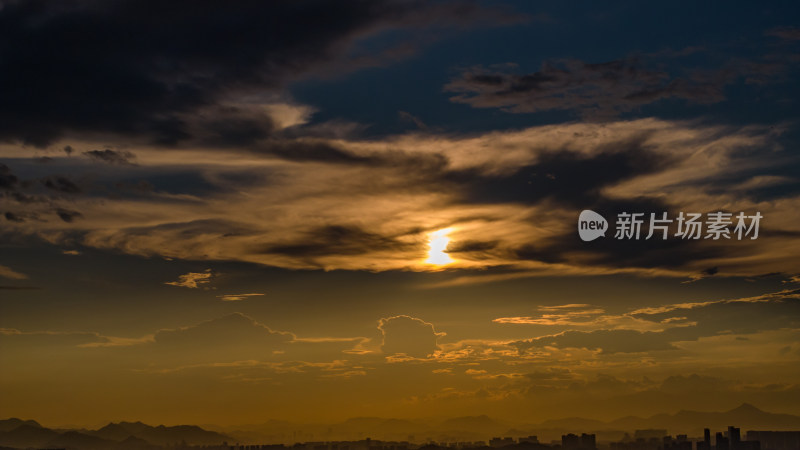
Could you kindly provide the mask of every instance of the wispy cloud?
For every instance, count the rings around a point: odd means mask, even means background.
[[[166,282],[164,284],[195,289],[202,287],[210,283],[214,275],[211,269],[207,269],[203,272],[190,272],[179,276],[178,281]]]
[[[223,301],[240,301],[248,299],[254,297],[264,296],[266,294],[260,293],[248,293],[244,294],[227,294],[216,296]]]
[[[44,177],[55,189],[78,188],[41,202],[17,201],[8,196],[9,209],[24,222],[8,222],[9,232],[40,236],[50,242],[118,250],[137,255],[197,260],[208,259],[243,261],[294,269],[399,270],[435,270],[425,263],[429,233],[451,227],[448,270],[504,268],[503,272],[471,272],[441,283],[451,285],[498,281],[531,276],[631,274],[647,277],[662,276],[690,279],[717,266],[716,276],[750,276],[766,272],[798,272],[795,250],[800,199],[794,195],[756,201],[748,192],[776,182],[793,183],[785,178],[756,178],[747,186],[737,180],[738,174],[765,170],[764,161],[754,157],[750,149],[772,146],[775,130],[756,127],[737,128],[647,119],[632,121],[556,125],[467,136],[411,133],[372,140],[309,138],[277,139],[257,150],[180,149],[147,146],[137,149],[137,167],[114,166],[131,177],[157,173],[191,173],[196,181],[184,185],[181,192],[127,189],[100,202],[73,183],[55,176]],[[704,212],[709,206],[749,212],[758,210],[770,221],[759,240],[751,242],[667,241],[617,242],[613,245],[587,246],[575,239],[574,221],[580,209]],[[54,215],[53,204],[64,211],[62,223],[25,219]],[[202,274],[170,283],[189,286],[208,279]],[[69,161],[75,174],[95,169]],[[5,146],[2,151],[22,158],[22,149]],[[48,168],[67,162],[67,155],[53,158]],[[33,196],[15,183],[20,199]],[[570,175],[576,172],[597,174],[577,180]],[[116,214],[106,214],[111,203]]]
[[[29,278],[26,275],[16,271],[6,266],[0,265],[0,277],[11,279],[25,279]]]

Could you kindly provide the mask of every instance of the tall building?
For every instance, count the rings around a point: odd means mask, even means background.
[[[580,446],[582,450],[596,450],[596,434],[590,434],[582,433],[580,439]]]
[[[715,436],[715,450],[730,450],[729,439],[721,432],[717,432]]]
[[[728,436],[729,443],[731,450],[739,450],[740,444],[741,442],[740,429],[729,425],[728,430]]]
[[[704,432],[704,437],[703,441],[698,441],[696,447],[697,450],[712,450],[711,447],[710,429],[705,427]]]
[[[515,444],[517,442],[511,437],[507,437],[503,438],[499,437],[495,437],[489,440],[489,446],[493,448],[499,448]]]
[[[563,450],[580,450],[580,437],[574,434],[570,433],[566,435],[562,435],[562,446]]]

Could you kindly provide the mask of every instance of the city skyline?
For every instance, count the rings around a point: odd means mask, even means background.
[[[363,448],[367,450],[396,450],[438,447],[451,448],[481,448],[595,450],[599,448],[618,450],[794,450],[800,443],[800,431],[748,430],[729,425],[720,432],[704,427],[698,437],[686,432],[671,433],[666,429],[652,428],[629,430],[603,430],[576,433],[555,429],[541,429],[547,436],[540,440],[540,435],[525,435],[524,430],[509,429],[503,437],[496,436],[488,439],[475,438],[475,432],[451,430],[441,434],[429,429],[427,436],[412,434],[397,438],[387,437],[371,438],[369,433],[354,429],[349,437],[331,428],[316,435],[294,429],[288,424],[281,435],[259,434],[255,429],[224,429],[208,430],[194,425],[162,426],[155,427],[141,422],[111,422],[97,429],[48,429],[31,420],[7,419],[0,421],[0,445],[22,448],[51,447],[63,447],[83,450],[101,448],[155,449],[160,448],[198,448],[228,450],[275,450],[283,448],[305,448],[311,450],[351,450]],[[462,417],[462,425],[482,417]],[[796,429],[799,417],[794,417]],[[527,431],[538,431],[535,427]]]

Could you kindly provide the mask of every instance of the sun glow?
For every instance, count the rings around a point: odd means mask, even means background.
[[[440,230],[436,231],[429,234],[429,244],[428,257],[425,262],[429,264],[440,265],[444,265],[452,263],[453,259],[445,252],[450,241],[448,234],[453,230],[450,228]]]

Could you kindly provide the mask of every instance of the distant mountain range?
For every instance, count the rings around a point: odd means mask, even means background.
[[[111,423],[97,430],[55,430],[43,427],[37,421],[13,419],[0,420],[0,446],[14,448],[61,448],[81,450],[155,450],[162,446],[178,444],[184,442],[191,445],[218,445],[226,441],[234,441],[232,437],[190,425],[172,426],[168,427],[161,425],[155,427],[138,422],[133,423],[127,422]]]
[[[741,428],[743,433],[749,430],[800,430],[800,416],[772,413],[764,411],[752,405],[745,403],[731,410],[722,412],[705,412],[686,410],[682,410],[674,414],[657,414],[647,418],[632,416],[625,417],[606,422],[602,421],[582,418],[567,418],[555,420],[549,420],[535,426],[533,431],[560,430],[589,430],[597,432],[617,431],[622,433],[640,429],[663,429],[672,434],[688,434],[693,437],[702,435],[703,428],[709,428],[713,430],[722,430],[731,425]]]
[[[191,445],[218,445],[224,442],[261,444],[321,440],[345,440],[370,438],[386,440],[486,441],[493,436],[508,436],[517,437],[537,435],[545,442],[560,438],[560,434],[587,432],[596,433],[599,440],[615,440],[638,429],[662,429],[671,434],[685,433],[691,436],[701,436],[704,426],[718,431],[732,425],[748,430],[800,430],[800,416],[766,412],[748,403],[731,410],[722,412],[680,411],[674,414],[657,414],[647,418],[631,416],[606,422],[578,417],[550,420],[537,424],[515,423],[494,419],[485,415],[457,417],[438,422],[389,418],[367,417],[353,418],[337,424],[319,425],[302,425],[279,420],[227,430],[219,428],[213,431],[192,425],[168,426],[153,426],[138,422],[111,423],[96,430],[78,429],[62,430],[45,428],[35,421],[12,418],[0,421],[0,447],[21,449],[30,448],[63,448],[71,450],[157,450],[161,447],[184,443]]]
[[[765,412],[749,404],[743,404],[738,407],[725,412],[703,412],[683,410],[673,414],[659,414],[649,417],[625,417],[610,421],[603,421],[578,417],[550,420],[538,424],[510,422],[491,418],[486,415],[451,418],[438,423],[431,423],[394,419],[368,418],[351,419],[343,423],[329,427],[329,433],[339,436],[357,430],[364,436],[381,437],[395,439],[407,439],[410,434],[423,439],[444,440],[454,439],[467,440],[485,440],[491,436],[504,436],[519,437],[536,435],[545,440],[560,439],[560,435],[572,432],[595,432],[601,440],[616,440],[638,429],[663,429],[672,434],[687,434],[700,437],[705,426],[719,431],[730,425],[740,427],[743,431],[759,429],[776,430],[800,430],[800,416]]]
[[[360,439],[367,437],[388,440],[407,440],[412,438],[417,441],[469,441],[486,440],[493,436],[523,437],[536,434],[544,442],[560,438],[562,434],[573,432],[592,432],[597,434],[598,439],[606,441],[622,439],[626,432],[631,433],[638,429],[663,429],[672,434],[687,434],[700,437],[705,426],[719,431],[730,425],[740,427],[743,431],[759,429],[764,430],[800,430],[800,416],[765,412],[747,403],[731,410],[722,412],[680,411],[674,414],[659,414],[649,417],[625,417],[610,421],[605,421],[576,417],[551,420],[540,423],[513,422],[492,418],[485,415],[456,417],[440,421],[428,421],[373,417],[352,418],[338,424],[304,425],[275,420],[262,424],[239,427],[235,430],[225,430],[230,436],[245,437],[247,442],[290,442],[296,440],[337,440]]]
[[[138,438],[152,444],[163,445],[178,443],[184,441],[189,444],[204,445],[217,445],[225,441],[233,441],[233,438],[213,431],[209,431],[194,425],[165,426],[161,425],[155,427],[139,422],[122,422],[118,423],[111,423],[95,431],[87,431],[87,433],[108,440],[121,441],[131,437]]]

